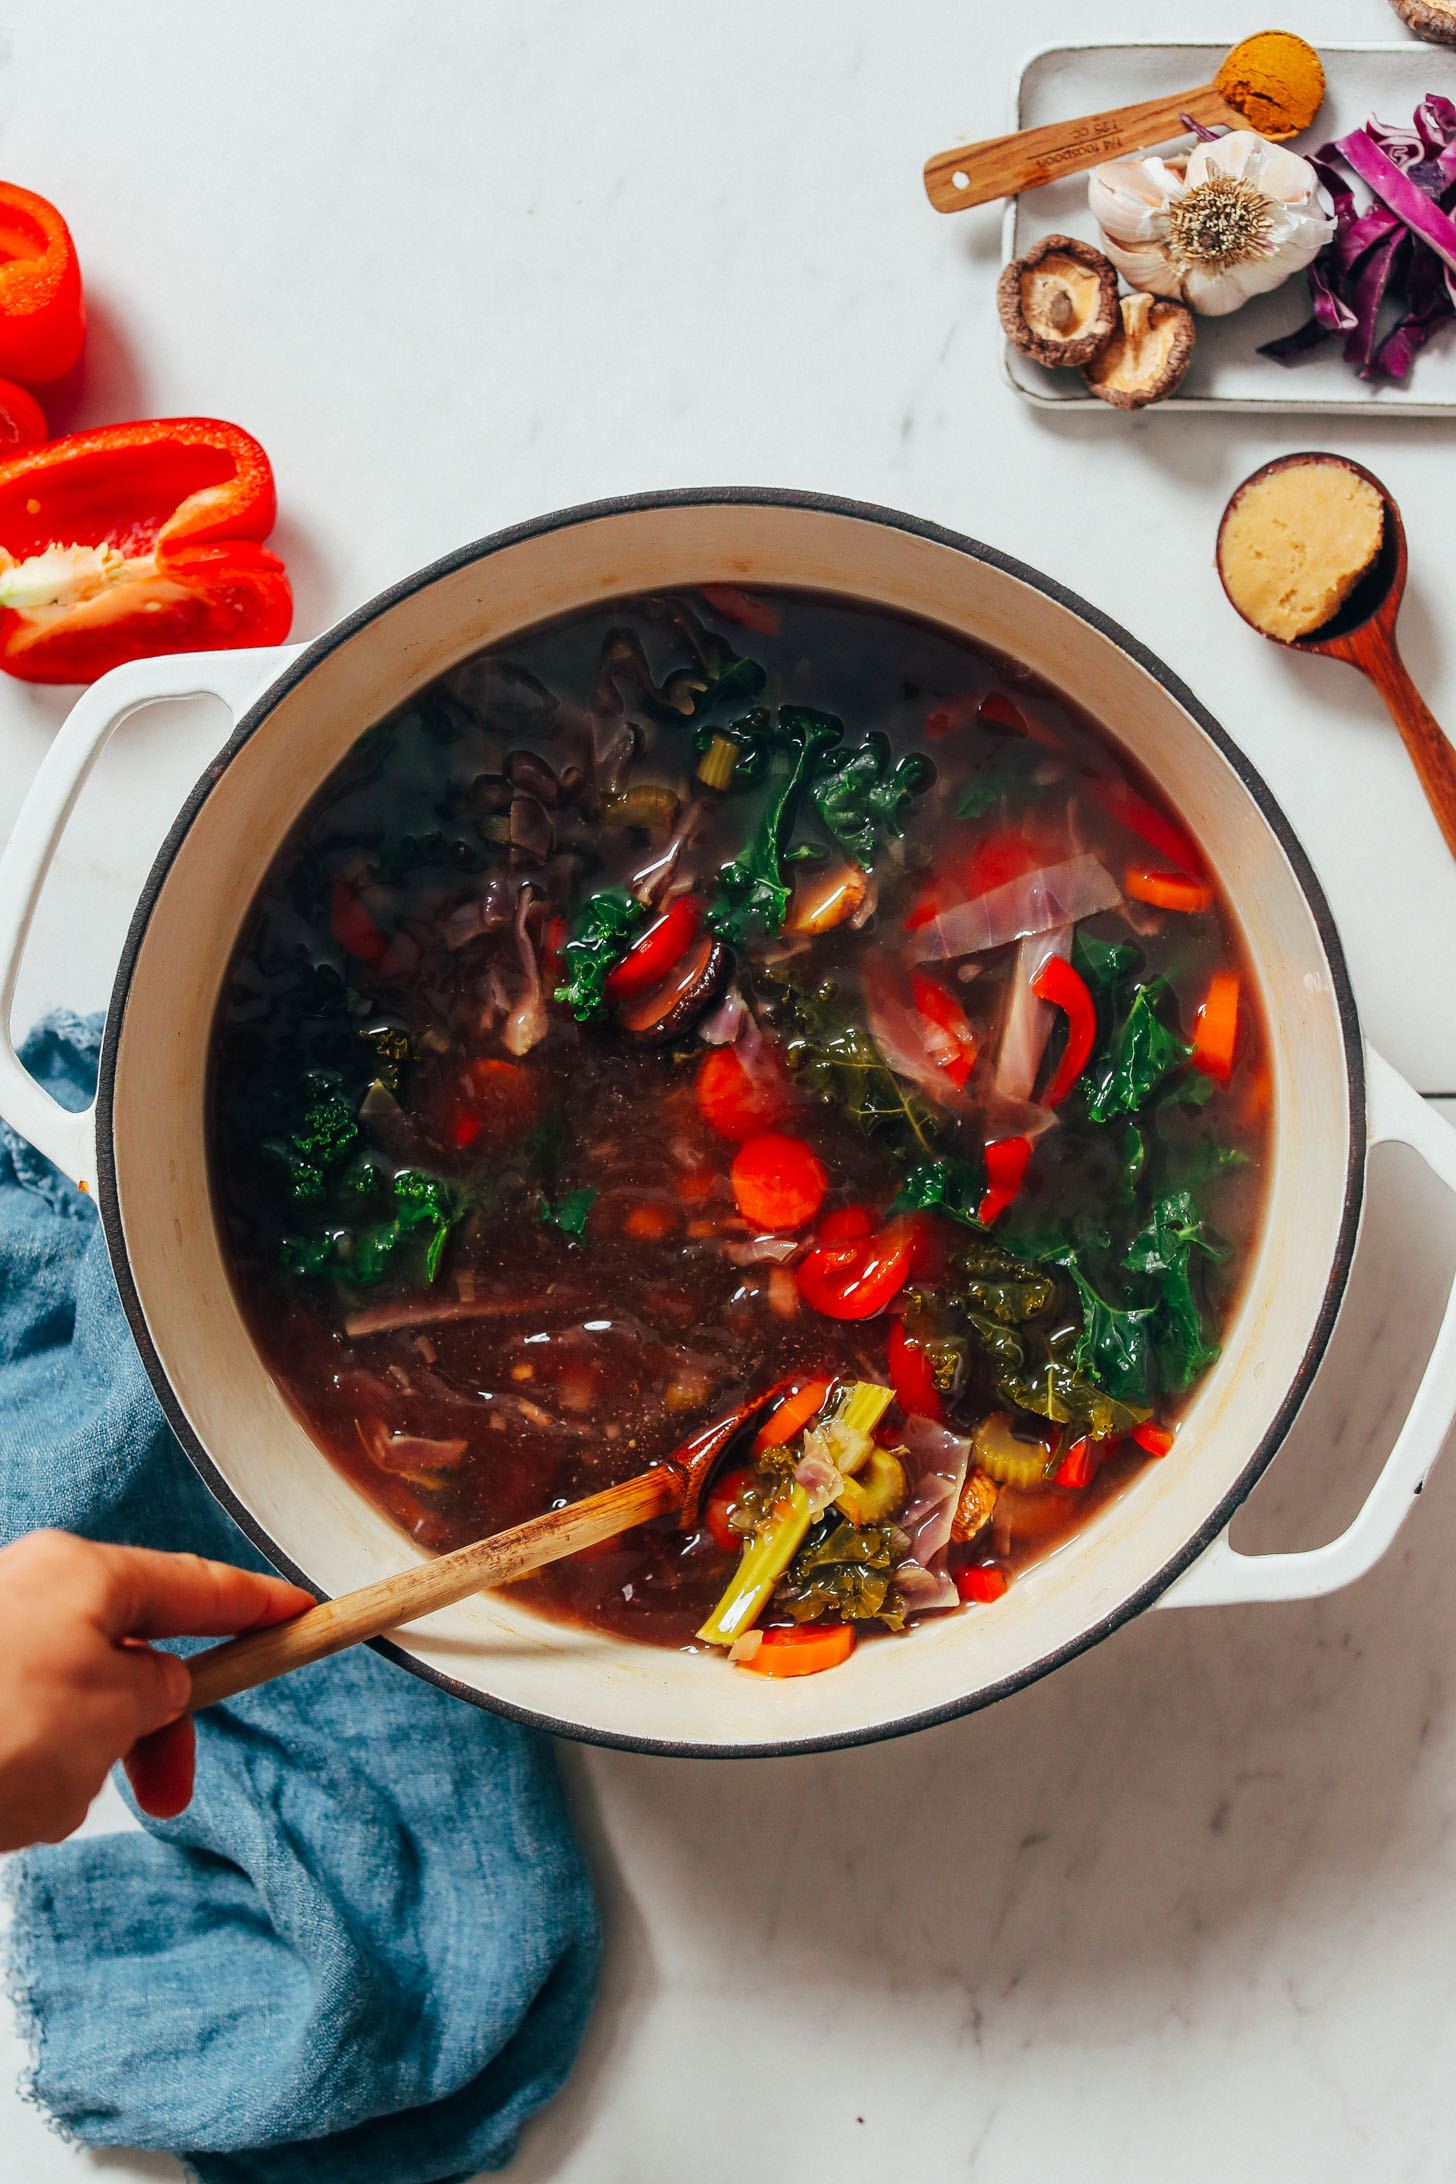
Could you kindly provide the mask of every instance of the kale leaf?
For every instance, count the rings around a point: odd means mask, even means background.
[[[1033,800],[1045,794],[1050,784],[1038,782],[1034,776],[1048,754],[1023,737],[1005,747],[995,749],[971,775],[958,800],[955,814],[960,820],[980,819],[1004,798],[1013,796],[1023,801]]]
[[[1100,1123],[1141,1111],[1172,1071],[1186,1066],[1193,1048],[1165,1022],[1161,1013],[1170,990],[1164,978],[1136,986],[1108,1041],[1100,1041],[1084,1076],[1086,1111],[1091,1122]]]
[[[359,1135],[356,1114],[344,1094],[340,1076],[334,1071],[311,1069],[303,1075],[304,1106],[300,1121],[285,1134],[264,1139],[261,1152],[283,1169],[289,1196],[301,1203],[319,1203],[324,1198],[327,1178],[351,1150]]]
[[[584,1187],[569,1192],[553,1203],[549,1197],[543,1197],[540,1203],[540,1217],[544,1224],[557,1228],[571,1240],[581,1240],[590,1210],[599,1193],[594,1187]]]
[[[813,804],[828,833],[863,867],[869,869],[878,848],[886,838],[903,836],[908,804],[931,785],[935,770],[930,760],[915,752],[892,764],[888,737],[873,732],[857,748],[838,752],[823,762],[811,791]]]
[[[917,1163],[903,1174],[896,1194],[888,1210],[891,1215],[908,1211],[936,1211],[965,1225],[980,1229],[977,1211],[987,1187],[984,1161],[977,1164],[957,1154]]]
[[[1229,1248],[1208,1229],[1191,1191],[1185,1188],[1160,1197],[1121,1261],[1125,1269],[1154,1281],[1160,1301],[1153,1309],[1155,1337],[1164,1386],[1179,1392],[1220,1355],[1220,1345],[1207,1336],[1193,1284],[1193,1255],[1196,1250],[1212,1260],[1228,1257]]]
[[[893,1159],[911,1168],[937,1158],[937,1138],[944,1124],[941,1114],[890,1071],[859,1018],[830,981],[808,990],[791,979],[765,977],[764,1012],[782,1036],[785,1060],[793,1078],[819,1101],[838,1107]]]
[[[605,980],[627,949],[647,914],[642,904],[623,890],[612,888],[588,896],[577,916],[575,931],[564,946],[567,981],[555,989],[554,998],[568,1007],[577,1020],[585,1022],[605,1013]]]
[[[403,1170],[388,1179],[388,1211],[385,1217],[356,1231],[345,1225],[332,1226],[320,1237],[284,1237],[280,1259],[284,1271],[296,1276],[333,1279],[349,1287],[372,1286],[413,1254],[416,1270],[432,1283],[436,1279],[450,1231],[465,1209],[463,1194],[451,1183],[420,1170]],[[385,1183],[374,1170],[371,1183],[353,1176],[349,1188],[365,1194]]]
[[[770,790],[767,803],[739,856],[719,868],[715,901],[705,920],[710,929],[740,948],[756,933],[775,935],[781,930],[792,896],[784,869],[799,806],[823,753],[839,741],[843,724],[833,716],[801,707],[782,707],[777,715],[770,758]]]
[[[846,1520],[831,1524],[810,1537],[775,1590],[773,1604],[802,1624],[832,1614],[845,1621],[881,1620],[894,1631],[904,1628],[904,1607],[893,1584],[893,1567],[910,1549],[908,1536],[891,1523],[857,1527]]]

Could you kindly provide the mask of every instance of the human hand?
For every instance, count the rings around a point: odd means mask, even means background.
[[[79,1825],[114,1762],[123,1760],[139,1805],[154,1817],[171,1818],[184,1809],[192,1793],[195,1753],[188,1670],[181,1660],[146,1641],[182,1635],[226,1636],[286,1619],[315,1604],[311,1595],[283,1580],[193,1556],[91,1542],[49,1529],[28,1534],[0,1551],[0,1851],[63,1838]]]

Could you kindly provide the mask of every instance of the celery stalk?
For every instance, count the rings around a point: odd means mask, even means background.
[[[795,1481],[769,1523],[745,1545],[738,1568],[715,1609],[696,1635],[706,1643],[730,1645],[750,1628],[767,1603],[808,1532],[811,1523],[809,1497]],[[833,1414],[833,1424],[865,1439],[863,1449],[854,1452],[861,1462],[870,1449],[870,1435],[892,1398],[892,1391],[871,1383],[854,1383],[841,1397]]]

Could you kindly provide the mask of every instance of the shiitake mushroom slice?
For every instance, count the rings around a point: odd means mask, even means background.
[[[1056,368],[1083,366],[1093,359],[1117,330],[1118,275],[1111,261],[1101,251],[1077,238],[1055,233],[1047,235],[1002,270],[997,287],[997,308],[1007,336],[1019,350],[1041,364]]]

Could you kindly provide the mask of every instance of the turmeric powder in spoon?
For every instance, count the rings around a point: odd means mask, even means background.
[[[1284,31],[1266,30],[1242,40],[1227,54],[1214,79],[1216,90],[1259,133],[1275,141],[1291,137],[1311,126],[1326,91],[1324,72],[1318,54],[1304,39]]]

